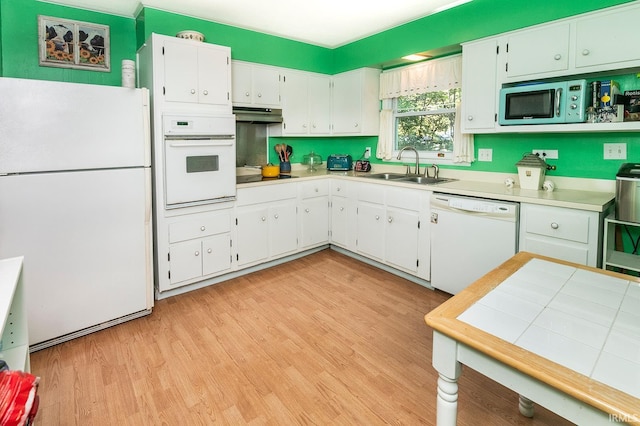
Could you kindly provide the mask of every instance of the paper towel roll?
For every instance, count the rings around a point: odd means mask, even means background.
[[[135,61],[131,60],[122,60],[122,86],[129,88],[136,88],[135,73]]]

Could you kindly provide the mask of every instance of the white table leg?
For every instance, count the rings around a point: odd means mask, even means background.
[[[463,368],[457,359],[457,342],[449,337],[434,330],[433,339],[433,365],[439,375],[437,389],[437,426],[455,426],[457,421],[458,389],[458,385],[457,381],[460,376]]]
[[[525,397],[521,395],[519,395],[519,410],[522,415],[529,418],[533,417],[534,413],[534,405],[532,401]]]
[[[455,426],[457,422],[458,388],[457,379],[451,379],[439,373],[437,392],[437,426]]]

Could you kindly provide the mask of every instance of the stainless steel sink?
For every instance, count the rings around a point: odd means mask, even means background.
[[[412,177],[407,177],[396,180],[400,181],[409,182],[420,184],[436,184],[454,181],[457,179],[439,178],[419,176],[414,176]]]
[[[406,174],[392,173],[379,173],[375,174],[367,175],[366,177],[375,179],[388,180],[394,180],[398,179],[405,178],[408,176]]]

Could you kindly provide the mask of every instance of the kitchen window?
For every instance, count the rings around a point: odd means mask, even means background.
[[[457,164],[470,164],[474,159],[473,136],[460,132],[461,70],[461,54],[432,60],[408,66],[383,71],[380,78],[380,97],[382,104],[380,115],[380,131],[376,157],[388,161],[395,161],[399,150],[408,145],[419,151],[421,161]],[[411,154],[407,154],[403,161],[411,159]]]
[[[451,160],[453,155],[455,128],[456,104],[460,102],[461,88],[448,89],[450,90],[429,92],[394,98],[394,113],[395,131],[394,154],[405,147],[411,147],[419,151],[421,159],[438,159]]]

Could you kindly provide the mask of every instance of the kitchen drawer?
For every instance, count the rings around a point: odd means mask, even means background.
[[[590,221],[593,220],[590,213],[584,211],[544,206],[523,205],[522,208],[524,222],[521,225],[526,233],[535,234],[587,244],[589,241]]]
[[[524,241],[526,245],[526,251],[580,264],[586,265],[590,264],[590,258],[589,247],[585,245],[573,243],[565,243],[561,241],[555,241],[533,236],[527,236]]]
[[[339,197],[348,197],[350,188],[347,181],[341,180],[331,179],[331,195]]]
[[[220,212],[213,214],[194,215],[186,217],[182,220],[178,219],[176,222],[169,224],[169,243],[173,243],[228,232],[230,232],[231,218],[229,212]]]
[[[328,196],[329,192],[329,181],[326,179],[322,179],[320,180],[316,180],[305,182],[300,183],[300,194],[302,199],[312,198],[317,197],[324,196]]]
[[[419,211],[422,198],[421,195],[422,190],[417,190],[397,188],[386,188],[386,205],[389,207],[393,207],[415,211]]]
[[[368,184],[360,184],[358,188],[358,201],[363,201],[378,204],[384,204],[384,188],[382,185],[374,184]]]
[[[241,206],[264,203],[281,200],[297,198],[296,183],[287,181],[288,182],[278,182],[271,185],[264,185],[247,188],[240,188],[237,190],[236,201],[236,206]]]

